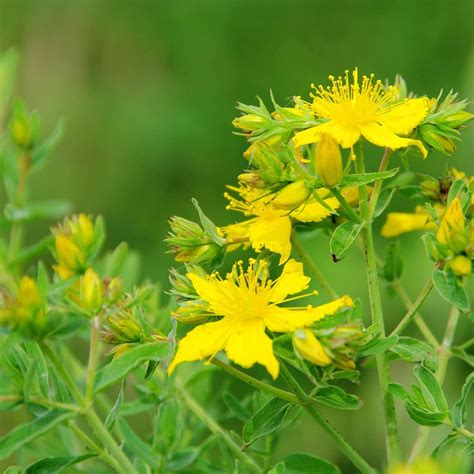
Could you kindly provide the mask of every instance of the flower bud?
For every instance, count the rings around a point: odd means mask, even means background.
[[[255,188],[261,188],[265,187],[265,183],[262,179],[260,175],[255,172],[249,171],[239,175],[238,178],[239,182],[252,187]]]
[[[466,111],[462,110],[449,115],[444,116],[439,119],[439,123],[446,126],[456,129],[460,127],[468,122],[474,118],[474,115]]]
[[[69,226],[72,234],[78,242],[81,245],[86,248],[90,247],[94,241],[95,234],[94,230],[94,226],[90,218],[86,215],[81,213],[79,216],[72,218],[69,222]]]
[[[454,274],[461,276],[467,276],[471,274],[472,268],[472,264],[471,259],[464,255],[459,255],[452,259],[449,263],[449,265]]]
[[[330,364],[331,360],[324,350],[321,344],[310,329],[301,329],[293,332],[293,346],[297,354],[302,358],[320,366],[326,366]]]
[[[436,200],[438,199],[441,191],[440,181],[430,178],[424,179],[421,183],[421,188],[423,196],[429,199]]]
[[[337,185],[341,179],[343,174],[342,159],[340,148],[338,144],[334,138],[327,134],[322,134],[316,148],[316,160],[315,164],[316,172],[322,182],[326,185],[331,187]]]
[[[421,137],[423,141],[433,148],[441,152],[449,155],[453,153],[456,149],[456,147],[451,139],[443,133],[441,129],[435,125],[431,124],[424,124],[419,127]]]
[[[245,131],[249,131],[250,132],[258,130],[271,123],[266,119],[260,115],[252,114],[247,114],[249,115],[244,115],[240,117],[235,118],[232,122],[232,124],[235,128],[239,128]]]
[[[120,277],[116,277],[109,280],[106,285],[105,293],[105,297],[107,302],[112,304],[117,302],[122,296],[124,292],[123,281]]]
[[[103,299],[103,285],[102,281],[96,273],[89,267],[81,278],[80,287],[80,306],[93,316],[98,313],[102,305]]]
[[[30,135],[28,125],[26,121],[22,118],[18,118],[12,121],[11,128],[11,134],[14,142],[19,146],[26,149],[30,148]]]
[[[57,234],[55,240],[55,249],[58,262],[68,269],[73,273],[81,271],[86,261],[86,257],[79,247],[74,242],[71,237],[61,234]]]
[[[310,193],[310,189],[308,188],[303,180],[299,180],[290,184],[286,186],[280,191],[276,195],[272,202],[273,206],[280,209],[287,209],[289,210],[294,209],[300,205],[309,197]]]

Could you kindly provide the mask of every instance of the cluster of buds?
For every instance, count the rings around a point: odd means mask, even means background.
[[[35,334],[42,328],[46,315],[46,298],[41,292],[35,280],[28,276],[23,276],[16,290],[16,294],[12,295],[5,293],[2,296],[0,304],[0,325],[5,326],[25,332],[31,335]]]
[[[223,252],[223,247],[207,232],[196,223],[180,217],[174,216],[169,221],[171,231],[165,241],[170,246],[170,252],[174,254],[175,260],[179,262],[200,264],[199,263],[210,262],[220,258]]]
[[[54,255],[57,262],[54,268],[57,275],[62,279],[66,279],[76,275],[83,274],[87,269],[91,259],[96,255],[102,243],[103,238],[102,223],[101,219],[97,218],[94,224],[86,214],[81,214],[71,217],[67,217],[62,224],[52,230],[55,236]]]
[[[419,133],[419,137],[426,145],[443,153],[450,155],[456,150],[456,146],[454,142],[459,139],[460,135],[459,129],[473,119],[474,115],[466,111],[467,102],[464,100],[461,101],[457,100],[457,94],[450,92],[442,101],[440,97],[432,100],[431,108],[430,112],[418,129]]]
[[[293,333],[293,347],[295,352],[299,357],[319,366],[326,366],[333,364],[337,367],[344,370],[355,368],[355,359],[357,358],[358,350],[366,341],[367,336],[361,323],[349,323],[330,328],[316,330],[307,328],[298,330]]]
[[[421,190],[421,194],[423,198],[433,202],[438,202],[445,205],[449,197],[449,193],[454,182],[459,179],[464,180],[468,188],[474,189],[474,176],[469,177],[464,173],[452,167],[445,175],[437,179],[428,175],[424,175],[420,184]]]

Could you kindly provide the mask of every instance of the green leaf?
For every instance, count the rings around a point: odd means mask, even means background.
[[[48,201],[33,203],[20,208],[15,207],[11,205],[7,205],[4,212],[7,219],[12,222],[21,222],[37,220],[57,220],[63,217],[70,212],[72,208],[69,202],[61,200],[51,200]]]
[[[383,189],[379,196],[374,212],[374,219],[380,216],[386,209],[390,203],[396,191],[396,189],[390,188],[386,188],[384,189]]]
[[[411,395],[402,385],[395,383],[391,383],[388,385],[388,389],[391,394],[405,402],[412,402],[413,400]]]
[[[119,418],[117,422],[122,436],[125,444],[128,450],[134,454],[139,459],[144,461],[149,464],[152,468],[156,468],[158,465],[158,458],[153,452],[152,448],[139,437],[132,429],[129,425],[123,418]]]
[[[69,467],[73,465],[78,464],[93,457],[97,456],[97,454],[89,453],[79,456],[60,457],[46,458],[38,461],[26,468],[25,474],[50,474],[58,472],[65,468]]]
[[[32,153],[32,166],[31,170],[36,171],[40,169],[46,162],[54,148],[55,148],[62,138],[64,133],[64,120],[59,120],[56,126],[48,138],[43,141],[40,145],[35,148]]]
[[[279,462],[279,463],[275,465],[272,469],[268,471],[268,474],[286,474],[286,467],[284,462]]]
[[[312,398],[318,402],[335,408],[347,410],[355,410],[361,408],[363,404],[361,400],[355,395],[346,393],[343,389],[337,386],[328,386],[326,387],[320,388]]]
[[[259,438],[274,432],[281,427],[292,405],[278,398],[273,398],[255,413],[253,415],[245,424],[243,428],[242,437],[245,444],[249,445]]]
[[[75,415],[75,413],[67,412],[60,410],[52,410],[46,414],[37,418],[32,421],[18,426],[0,439],[0,460],[7,458],[15,452],[22,446],[30,442],[49,431],[63,421]]]
[[[150,343],[137,346],[129,350],[119,357],[115,359],[98,371],[95,386],[95,391],[99,392],[112,385],[123,378],[131,371],[149,360],[159,361],[169,356],[170,349],[168,344],[161,342],[156,343]]]
[[[243,406],[232,394],[228,392],[223,392],[223,400],[225,404],[229,410],[235,417],[241,421],[245,422],[251,415],[248,409]]]
[[[433,371],[437,369],[438,363],[435,349],[427,343],[410,337],[400,336],[397,344],[390,349],[392,352],[396,353],[399,357],[408,362],[417,362],[421,363],[431,370]]]
[[[331,372],[331,377],[333,380],[337,380],[342,379],[348,380],[354,383],[358,382],[360,378],[360,371],[356,370],[339,370],[332,373]]]
[[[18,61],[18,54],[12,47],[1,55],[0,60],[0,116],[6,117],[7,108],[12,96],[15,83]]]
[[[117,398],[112,408],[107,416],[104,424],[107,430],[111,431],[116,421],[123,403],[124,394],[125,378],[122,382]]]
[[[442,413],[447,413],[449,409],[445,396],[436,378],[432,372],[424,367],[420,366],[414,367],[414,374],[419,383],[426,403],[428,408],[432,408]],[[435,404],[431,407],[431,401]]]
[[[362,227],[361,225],[353,222],[345,222],[337,227],[333,233],[330,240],[330,252],[334,260],[340,260],[356,239],[358,236]]]
[[[200,450],[194,447],[186,448],[172,452],[169,457],[168,461],[166,463],[166,467],[167,469],[163,472],[177,471],[181,471],[191,466],[199,456]]]
[[[440,295],[448,302],[455,305],[462,312],[468,312],[471,307],[468,295],[464,287],[461,283],[461,280],[456,277],[452,272],[446,272],[436,269],[434,269],[432,276],[434,285]]]
[[[285,465],[285,474],[342,474],[338,467],[327,461],[308,454],[301,453],[296,453],[286,456],[282,461]]]
[[[204,213],[200,207],[197,200],[193,197],[192,202],[198,213],[202,227],[210,236],[217,245],[221,246],[225,244],[225,239],[224,239],[218,235],[216,226]]]
[[[174,450],[180,441],[183,431],[183,422],[180,411],[180,407],[176,399],[167,399],[160,404],[155,419],[154,427],[153,446],[154,448],[164,455]]]
[[[435,412],[429,411],[412,402],[406,402],[405,405],[408,415],[417,423],[421,425],[428,426],[436,426],[442,424],[446,418],[446,414],[442,413]]]
[[[369,356],[374,355],[385,352],[393,347],[399,341],[399,337],[395,335],[390,337],[382,338],[377,338],[373,339],[366,344],[360,349],[359,354],[362,356]]]
[[[378,172],[359,174],[351,174],[344,177],[340,182],[340,186],[351,186],[349,187],[359,186],[371,183],[376,181],[390,178],[394,176],[399,172],[399,168],[395,168],[390,170],[382,172]]]
[[[474,382],[474,373],[471,372],[467,378],[462,388],[461,396],[457,402],[453,405],[452,410],[452,417],[455,428],[461,428],[464,424],[466,420],[467,414],[467,409],[466,404],[468,397],[470,391]]]
[[[400,255],[399,246],[398,241],[395,241],[386,246],[385,253],[385,260],[384,264],[382,268],[382,274],[383,278],[390,282],[397,280],[401,277],[403,268],[403,261]]]
[[[114,277],[119,276],[128,254],[128,246],[125,242],[121,242],[114,250],[112,253],[108,254],[105,258],[105,273],[107,276]]]

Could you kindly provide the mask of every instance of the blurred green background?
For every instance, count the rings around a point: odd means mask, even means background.
[[[310,82],[325,82],[328,74],[337,74],[356,65],[364,72],[391,79],[398,73],[404,76],[410,90],[435,97],[441,89],[459,91],[462,97],[474,98],[474,3],[470,0],[430,1],[248,1],[52,1],[0,0],[0,48],[16,47],[21,55],[20,78],[16,92],[41,113],[47,131],[52,129],[59,116],[66,119],[66,135],[49,166],[33,179],[33,194],[38,198],[67,198],[76,210],[105,216],[110,247],[124,240],[142,254],[143,275],[167,284],[167,269],[173,263],[162,242],[167,230],[167,220],[173,213],[192,219],[196,218],[190,199],[196,197],[207,214],[218,224],[231,222],[235,217],[224,213],[223,185],[232,183],[245,164],[241,155],[245,147],[243,139],[232,134],[231,122],[237,101],[253,103],[257,94],[268,101],[270,88],[282,106],[289,104],[292,95],[307,97]],[[382,412],[374,398],[374,370],[367,371],[360,390],[367,406],[353,415],[326,412],[370,462],[383,463],[381,420]],[[361,258],[356,250],[336,266],[330,260],[327,237],[320,237],[312,252],[339,291],[360,297],[366,290]],[[304,419],[279,448],[282,453],[293,450],[312,452],[342,463],[347,473],[352,471],[320,430]],[[418,234],[402,238],[402,248],[407,255],[404,279],[413,298],[424,285],[432,264],[426,259]],[[454,159],[433,152],[426,161],[413,162],[414,169],[437,175],[449,164],[474,175],[474,131],[468,129]],[[423,311],[437,335],[441,335],[447,316],[447,306],[432,294]],[[467,369],[454,361],[447,377],[448,396],[456,396]],[[404,312],[397,299],[386,298],[385,305],[390,328]],[[409,445],[415,435],[413,426],[401,409],[403,445]],[[395,377],[402,382],[409,381],[410,371],[395,364]],[[393,208],[409,209],[411,204],[403,198],[394,200]],[[470,327],[464,321],[458,329],[464,340]],[[375,168],[376,154],[368,154]],[[385,242],[376,241],[381,250]],[[46,232],[46,226],[34,232]]]

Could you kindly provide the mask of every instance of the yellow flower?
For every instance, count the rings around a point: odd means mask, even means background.
[[[268,194],[266,190],[262,190],[228,187],[239,193],[243,200],[239,200],[227,193],[224,195],[230,202],[227,209],[240,211],[245,215],[253,217],[243,222],[220,228],[220,232],[231,242],[238,243],[247,238],[256,252],[260,252],[264,248],[281,255],[280,264],[284,263],[289,258],[291,251],[291,242],[292,218],[302,222],[318,222],[335,213],[340,206],[339,201],[334,197],[329,197],[330,191],[324,187],[315,191],[320,200],[324,202],[324,205],[311,195],[303,202],[298,205],[301,200],[299,195],[294,209],[290,210],[281,208],[278,200],[275,206],[275,201],[279,194]],[[357,202],[358,198],[357,188],[347,188],[341,192],[349,203]]]
[[[415,213],[390,212],[387,216],[387,218],[381,230],[381,235],[387,238],[396,237],[404,233],[420,230],[435,230],[436,225],[431,218],[426,208],[418,206]]]
[[[320,366],[326,366],[330,364],[331,360],[324,350],[321,344],[310,329],[298,329],[293,335],[293,345],[297,352],[302,358]]]
[[[467,276],[471,274],[472,268],[472,264],[471,259],[464,255],[458,255],[448,263],[455,275],[462,276]]]
[[[92,268],[88,268],[85,272],[80,281],[80,304],[85,310],[92,314],[96,314],[100,309],[102,305],[104,289],[103,283],[99,276],[94,271]]]
[[[318,142],[323,133],[329,134],[344,148],[351,148],[362,136],[370,142],[378,146],[394,149],[405,148],[413,145],[417,147],[426,158],[427,152],[421,141],[402,137],[407,135],[423,121],[429,109],[429,100],[425,98],[407,99],[397,103],[398,89],[393,86],[385,88],[380,80],[373,82],[373,75],[363,77],[360,85],[357,67],[352,74],[352,84],[349,78],[349,71],[345,70],[345,78],[329,76],[332,86],[325,89],[321,84],[316,90],[316,94],[312,94],[313,101],[312,108],[316,116],[328,120],[319,125],[297,133],[294,138],[295,147]]]
[[[455,197],[443,217],[436,236],[437,241],[441,244],[453,247],[453,250],[461,250],[466,243],[464,235],[465,227],[464,216],[460,199]]]
[[[78,271],[84,266],[86,260],[86,256],[76,244],[71,237],[59,233],[55,238],[55,247],[58,261],[65,267],[73,272]]]
[[[237,263],[224,280],[216,273],[206,279],[191,273],[187,274],[202,302],[202,310],[221,319],[198,326],[190,331],[179,343],[178,350],[168,369],[170,374],[181,362],[210,359],[224,349],[229,359],[247,369],[257,363],[263,365],[274,379],[279,375],[279,363],[273,352],[272,340],[266,333],[266,329],[277,332],[290,332],[309,326],[314,322],[336,312],[341,308],[354,305],[351,298],[346,296],[317,307],[279,307],[278,304],[295,299],[287,296],[300,292],[308,287],[310,279],[303,274],[303,265],[292,259],[287,262],[279,278],[273,281],[269,279],[267,264],[250,259],[247,270],[243,269],[242,262]]]
[[[332,136],[327,134],[322,134],[316,149],[316,171],[323,183],[328,186],[334,186],[339,183],[343,174],[342,159],[339,146]]]

